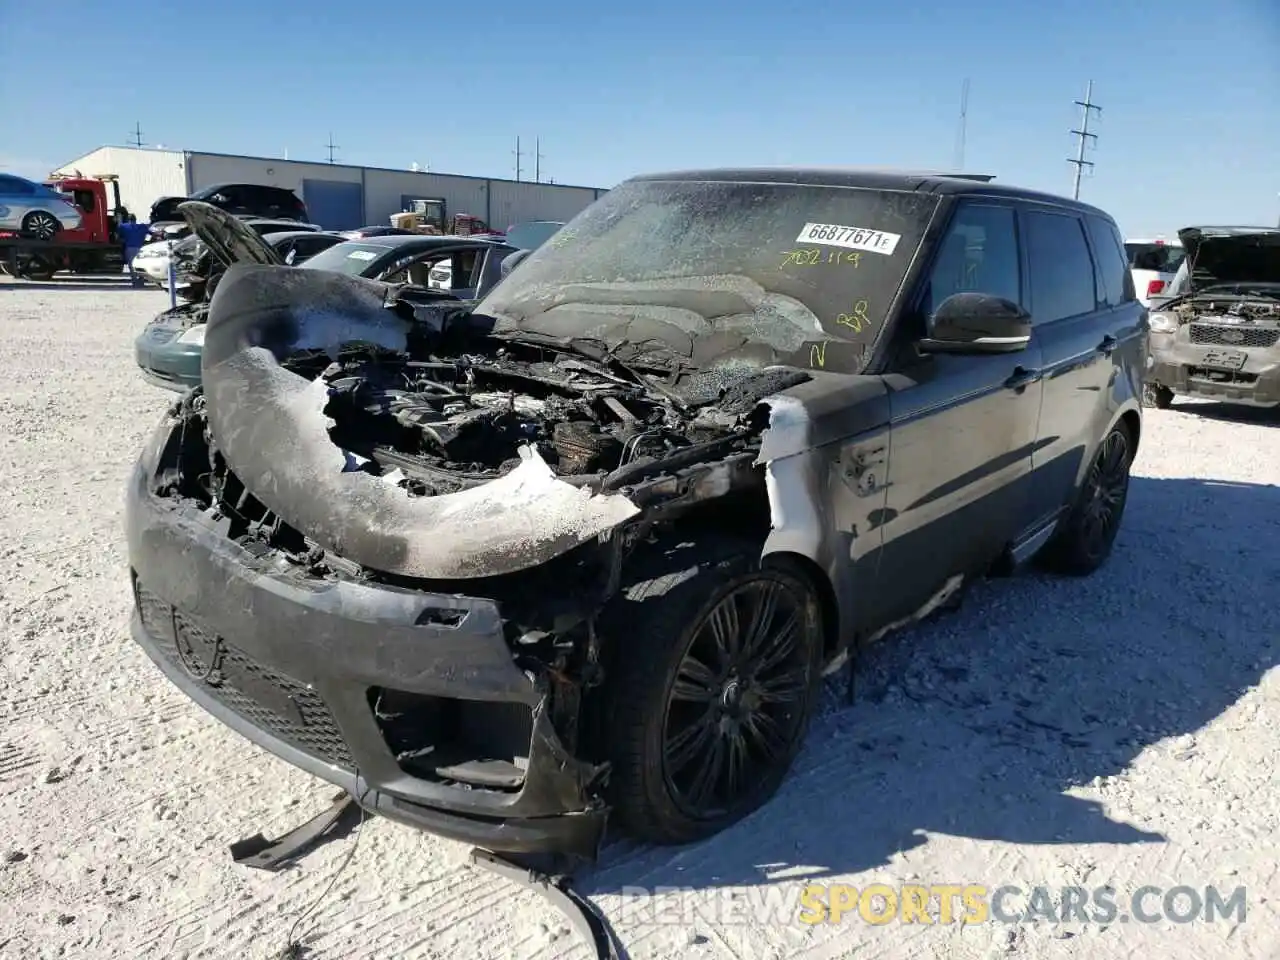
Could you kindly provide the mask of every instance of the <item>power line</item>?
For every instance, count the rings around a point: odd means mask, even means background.
[[[328,162],[331,164],[335,163],[335,151],[340,148],[333,141],[333,136],[331,132],[327,146],[328,156]]]
[[[962,85],[959,120],[956,141],[954,171],[959,173],[963,172],[965,160],[967,114],[970,79],[965,78]]]
[[[1075,200],[1079,198],[1081,179],[1084,167],[1094,168],[1094,162],[1084,160],[1087,142],[1091,140],[1096,144],[1097,138],[1096,134],[1089,132],[1089,124],[1091,117],[1091,111],[1096,110],[1100,116],[1102,108],[1092,102],[1093,81],[1089,80],[1087,88],[1086,97],[1084,101],[1077,100],[1073,102],[1082,108],[1082,121],[1080,129],[1070,131],[1073,135],[1079,138],[1077,157],[1067,161],[1075,166],[1073,196]]]
[[[140,122],[135,124],[135,130],[131,134],[130,144],[136,147],[140,147],[144,146],[144,142],[142,138],[142,130],[141,132]]]

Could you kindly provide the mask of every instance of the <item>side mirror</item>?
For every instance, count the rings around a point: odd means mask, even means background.
[[[1029,343],[1031,335],[1031,317],[1017,303],[1001,298],[981,293],[963,292],[950,296],[938,306],[931,323],[931,336],[917,342],[922,353],[981,354],[1010,353],[1024,350]]]

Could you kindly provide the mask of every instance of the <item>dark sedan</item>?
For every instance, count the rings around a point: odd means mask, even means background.
[[[486,239],[420,235],[396,235],[344,242],[340,235],[289,231],[262,235],[251,224],[220,212],[196,209],[193,230],[210,258],[224,267],[234,262],[298,265],[301,269],[325,270],[392,283],[434,288],[434,294],[444,299],[472,302],[485,294],[502,278],[501,263],[516,248]],[[183,304],[154,318],[135,342],[135,357],[145,379],[155,385],[182,392],[200,383],[207,297],[198,302]],[[452,263],[451,275],[458,282],[443,290],[430,281],[430,274],[444,262]],[[324,237],[327,248],[314,253],[295,246],[311,238]],[[296,252],[291,260],[285,248]],[[296,258],[306,255],[305,263]]]

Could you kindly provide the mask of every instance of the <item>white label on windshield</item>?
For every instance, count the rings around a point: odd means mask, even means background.
[[[806,223],[796,239],[796,242],[816,243],[888,255],[892,254],[901,238],[898,234],[867,228],[835,224],[815,223]]]
[[[375,252],[364,250],[354,250],[347,255],[347,259],[355,259],[363,261],[370,261],[376,258]]]

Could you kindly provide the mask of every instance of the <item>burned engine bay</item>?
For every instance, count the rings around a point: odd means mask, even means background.
[[[386,286],[344,277],[305,279],[284,267],[237,267],[229,272],[284,271],[287,285],[354,284],[355,299],[312,323],[292,300],[281,313],[250,297],[255,308],[230,317],[238,280],[219,292],[212,307],[203,357],[203,386],[177,404],[184,450],[165,480],[171,493],[195,498],[227,520],[231,536],[283,551],[314,574],[377,579],[409,586],[457,583],[494,595],[514,573],[537,579],[594,553],[586,568],[610,568],[604,594],[616,589],[618,551],[656,527],[712,505],[731,508],[740,493],[766,514],[763,471],[755,464],[769,413],[763,399],[812,378],[802,369],[736,361],[691,370],[682,362],[623,360],[593,344],[555,342],[519,331],[494,332],[492,318],[402,305]]]

